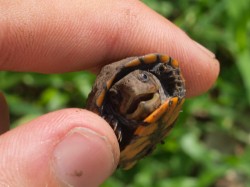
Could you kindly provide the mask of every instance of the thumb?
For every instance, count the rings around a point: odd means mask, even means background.
[[[76,186],[86,186],[90,187],[100,185],[116,168],[119,156],[119,147],[115,136],[112,130],[106,122],[98,116],[88,111],[81,109],[66,109],[45,115],[0,136],[0,186]]]

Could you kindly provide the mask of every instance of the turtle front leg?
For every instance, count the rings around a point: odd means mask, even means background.
[[[121,129],[119,125],[118,120],[113,117],[114,116],[108,115],[110,116],[104,116],[104,118],[109,124],[114,131],[119,143],[119,145],[122,141],[122,134]]]

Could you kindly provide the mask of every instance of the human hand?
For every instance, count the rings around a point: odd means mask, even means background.
[[[6,0],[1,2],[0,13],[0,71],[13,71],[49,73],[61,73],[86,69],[97,71],[106,63],[115,61],[126,57],[156,52],[166,54],[178,60],[184,77],[186,81],[187,95],[189,97],[198,95],[208,90],[217,78],[219,70],[219,65],[213,54],[192,40],[182,31],[167,20],[148,8],[139,1],[131,0],[124,1],[108,0],[99,1],[95,0],[75,0],[74,2],[65,0],[51,1],[10,1]],[[21,126],[5,133],[0,138],[0,186],[58,186],[67,184],[74,186],[99,186],[115,169],[119,159],[119,147],[115,136],[109,125],[97,115],[83,109],[65,109],[47,114]],[[4,99],[0,94],[0,128],[2,132],[6,131],[8,125],[7,107]]]

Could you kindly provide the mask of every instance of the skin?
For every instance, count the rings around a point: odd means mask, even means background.
[[[219,72],[219,64],[212,53],[192,40],[181,30],[170,22],[147,7],[139,1],[133,0],[120,1],[114,0],[76,0],[72,1],[62,0],[48,1],[28,0],[18,1],[0,0],[0,71],[9,71],[51,73],[61,73],[86,69],[98,72],[103,65],[125,57],[156,52],[170,55],[179,61],[186,83],[188,97],[199,95],[207,91],[214,84]],[[118,162],[119,154],[119,147],[113,131],[105,121],[96,115],[83,109],[65,109],[44,115],[8,132],[7,130],[9,125],[7,105],[1,93],[0,98],[0,123],[2,135],[0,137],[0,186],[98,186],[113,173]]]

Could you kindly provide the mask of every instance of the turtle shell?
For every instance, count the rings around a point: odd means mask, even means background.
[[[157,144],[162,142],[173,126],[178,116],[184,101],[185,93],[185,83],[180,70],[178,62],[167,55],[157,54],[150,54],[140,57],[132,57],[104,66],[101,71],[96,80],[92,90],[88,98],[86,108],[96,113],[104,118],[110,125],[113,129],[117,137],[120,147],[121,154],[120,159],[119,166],[125,169],[128,169],[135,165],[137,161],[149,154],[154,150]]]

